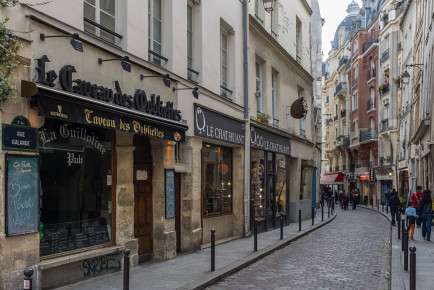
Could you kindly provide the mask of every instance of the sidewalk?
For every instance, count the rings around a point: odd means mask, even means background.
[[[434,289],[434,277],[433,273],[434,265],[434,248],[433,235],[431,241],[422,240],[422,228],[415,228],[414,236],[414,240],[409,240],[409,247],[416,247],[416,289]],[[402,249],[402,240],[398,238],[398,227],[393,225],[392,230],[392,240],[391,238],[392,248],[391,275],[391,290],[400,289],[410,289],[410,252],[409,250],[408,263],[408,271],[404,271],[404,257]],[[362,206],[362,207],[381,213],[391,221],[391,214],[386,214],[385,208],[382,212],[382,206],[378,211],[377,208]],[[404,214],[401,219],[405,219]]]
[[[166,261],[151,261],[143,263],[137,267],[130,269],[130,289],[201,289],[219,280],[240,270],[274,251],[287,245],[293,241],[319,228],[333,220],[336,216],[336,212],[328,218],[327,208],[325,206],[324,211],[324,221],[321,221],[321,209],[317,210],[317,214],[314,227],[311,219],[302,221],[302,231],[299,231],[299,223],[293,223],[283,228],[283,239],[280,241],[280,228],[258,234],[257,252],[254,252],[254,240],[253,236],[249,238],[241,238],[224,243],[216,246],[215,271],[211,273],[210,254],[210,247],[195,253],[189,254],[180,254],[175,259]],[[112,274],[102,276],[66,286],[58,289],[122,289],[123,283],[123,271]]]

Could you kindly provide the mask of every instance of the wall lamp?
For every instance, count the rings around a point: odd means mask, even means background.
[[[173,92],[175,92],[177,90],[191,90],[191,89],[193,90],[192,93],[194,97],[194,98],[198,99],[198,95],[199,95],[198,91],[198,87],[190,88],[177,88],[173,87]]]
[[[40,38],[43,42],[45,39],[45,38],[64,37],[72,37],[70,43],[75,50],[81,52],[83,52],[83,48],[82,43],[79,39],[79,34],[77,33],[69,34],[65,35],[51,36],[46,36],[46,35],[42,33],[40,34]]]
[[[102,58],[98,58],[98,63],[101,64],[106,61],[121,60],[121,65],[124,70],[128,72],[131,72],[131,63],[129,61],[129,57],[127,56],[122,57],[124,58],[118,58],[103,60]]]
[[[144,74],[140,74],[140,79],[143,80],[144,78],[155,77],[163,77],[163,82],[166,87],[170,87],[170,85],[171,83],[169,74],[162,75],[146,76],[142,75]]]
[[[265,11],[270,13],[271,12],[274,10],[274,7],[276,3],[276,0],[263,0],[263,3]]]
[[[405,86],[406,85],[409,83],[410,75],[407,71],[408,70],[404,70],[406,71],[402,74],[402,80]],[[414,67],[418,68],[421,72],[421,73],[423,77],[423,71],[421,67],[420,66],[424,67],[423,66],[423,64],[409,64],[411,65],[406,65],[406,69],[409,67]]]

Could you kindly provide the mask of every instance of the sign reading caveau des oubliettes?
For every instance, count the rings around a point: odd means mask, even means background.
[[[244,122],[239,121],[230,117],[223,115],[195,104],[194,109],[194,116],[195,122],[194,129],[195,135],[226,142],[238,145],[245,145],[245,126]]]

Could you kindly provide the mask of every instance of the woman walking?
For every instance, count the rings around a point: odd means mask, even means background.
[[[422,220],[422,237],[428,241],[430,241],[431,229],[431,224],[433,217],[432,203],[431,192],[430,190],[424,190],[422,194],[422,197],[420,201],[419,208],[419,215],[421,216]]]

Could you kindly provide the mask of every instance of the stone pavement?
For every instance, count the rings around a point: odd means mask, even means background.
[[[166,261],[150,261],[141,264],[130,271],[130,289],[175,289],[179,288],[188,289],[201,289],[219,280],[240,270],[258,260],[287,245],[293,241],[321,227],[331,221],[336,217],[336,213],[329,218],[326,209],[324,212],[324,221],[321,221],[321,210],[319,210],[315,219],[315,225],[312,226],[312,219],[302,221],[302,231],[299,231],[299,223],[292,223],[284,228],[283,240],[280,240],[280,228],[258,234],[258,251],[254,252],[254,241],[253,237],[236,239],[216,246],[216,271],[210,271],[210,247],[195,253],[189,254],[180,254],[175,259]],[[123,281],[123,271],[111,274],[94,278],[60,288],[61,289],[122,289]]]
[[[409,240],[409,247],[416,247],[416,289],[427,289],[431,290],[434,289],[434,235],[431,236],[431,241],[422,240],[422,228],[415,228],[414,236],[414,240]],[[410,251],[408,258],[408,271],[404,271],[404,258],[402,248],[401,239],[398,239],[398,227],[393,225],[392,230],[392,271],[391,286],[392,290],[399,289],[410,289],[410,279],[409,275],[410,271]],[[383,213],[383,207],[378,208],[366,207],[367,208],[379,212],[387,217],[391,222],[391,215],[386,213],[385,208]],[[401,219],[405,219],[404,214]],[[434,225],[432,229],[434,230]]]

